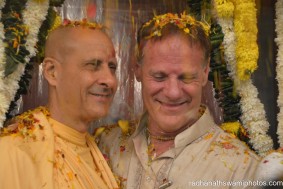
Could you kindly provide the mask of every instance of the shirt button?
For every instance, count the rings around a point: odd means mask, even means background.
[[[151,180],[152,179],[148,176],[149,177],[146,177],[147,182],[150,182]]]

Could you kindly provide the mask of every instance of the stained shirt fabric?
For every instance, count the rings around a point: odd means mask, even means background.
[[[27,189],[63,189],[67,188],[82,189],[114,189],[118,188],[117,184],[113,175],[105,160],[93,139],[88,133],[80,133],[75,130],[52,119],[46,117],[41,111],[32,113],[35,121],[33,126],[29,128],[21,128],[18,132],[0,137],[0,188]]]
[[[109,158],[110,165],[115,175],[120,178],[121,185],[126,189],[159,189],[165,188],[169,189],[206,188],[219,188],[223,189],[230,188],[254,188],[254,177],[255,171],[260,159],[246,144],[238,140],[234,136],[224,132],[220,127],[215,124],[207,107],[205,111],[198,121],[181,133],[177,135],[174,141],[175,146],[151,161],[148,154],[148,141],[146,131],[147,119],[148,115],[145,113],[137,125],[134,133],[129,136],[122,133],[119,127],[108,129],[101,136],[99,146],[103,153]]]

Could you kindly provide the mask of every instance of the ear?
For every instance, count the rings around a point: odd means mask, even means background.
[[[58,69],[57,71],[59,64],[58,66],[58,62],[55,59],[48,57],[44,59],[43,64],[43,74],[46,80],[48,81],[49,85],[54,86],[55,86],[58,78],[57,77],[58,73],[57,75]]]
[[[135,69],[134,67],[135,71],[135,76],[137,81],[140,82],[141,81],[141,77],[142,73],[141,75],[142,69],[141,71],[142,67],[141,63],[135,63]]]
[[[203,75],[203,79],[202,86],[205,86],[208,80],[208,77],[210,69],[210,57],[207,61],[205,68],[204,66]]]

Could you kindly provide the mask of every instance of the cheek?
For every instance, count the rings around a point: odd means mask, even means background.
[[[115,81],[113,85],[113,89],[115,93],[116,93],[118,86],[118,80],[116,75],[114,78]]]
[[[145,80],[143,81],[142,82],[142,88],[144,95],[151,96],[158,94],[161,90],[162,92],[163,85],[165,85],[161,82],[158,82],[150,80]]]
[[[192,98],[201,99],[202,95],[202,87],[201,83],[197,83],[193,84],[190,84],[183,87],[183,92],[184,90],[185,94],[191,96]]]

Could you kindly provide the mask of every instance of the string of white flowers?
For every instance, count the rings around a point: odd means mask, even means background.
[[[5,110],[7,110],[9,106],[9,102],[6,101],[5,94],[3,93],[2,92],[4,88],[4,68],[6,60],[5,53],[5,46],[3,41],[5,37],[4,34],[4,26],[0,21],[0,121],[1,123],[6,119],[5,114]],[[0,2],[0,20],[2,16],[2,9],[5,5],[5,0],[4,0]]]
[[[279,93],[277,101],[277,104],[279,108],[279,112],[277,116],[278,124],[277,132],[278,136],[278,140],[280,147],[283,147],[283,0],[277,0],[277,1],[275,5],[275,16],[276,14],[275,23],[275,29],[277,36],[275,39],[275,41],[278,47],[277,55],[276,60],[276,71],[277,75],[276,77],[278,84],[278,89]]]
[[[49,0],[39,1],[32,0],[28,0],[26,4],[26,8],[23,12],[23,22],[29,29],[29,33],[26,40],[26,48],[30,53],[30,55],[25,57],[25,61],[28,62],[32,56],[36,55],[36,46],[35,48],[38,38],[38,34],[40,27],[46,16],[48,11],[49,5]],[[11,74],[8,77],[4,78],[3,77],[0,79],[4,79],[4,83],[3,88],[0,88],[2,94],[4,95],[3,104],[1,104],[1,109],[0,113],[5,116],[5,114],[8,110],[10,102],[14,99],[16,93],[19,87],[18,83],[25,70],[25,64],[19,64],[16,70]],[[4,119],[5,121],[5,117],[0,119],[1,123],[0,124],[0,128],[3,124]]]
[[[47,15],[49,6],[49,0],[40,1],[30,0],[27,3],[25,11],[23,12],[23,16],[24,24],[29,26],[29,34],[27,37],[26,47],[29,52],[30,52],[29,56],[26,57],[26,61],[28,62],[30,58],[36,55],[37,51],[35,47],[36,44],[38,40],[38,33],[43,21],[44,21]]]
[[[237,87],[241,97],[241,104],[242,114],[241,119],[244,125],[247,129],[249,134],[250,142],[255,150],[257,151],[260,156],[265,156],[267,152],[269,152],[273,147],[273,142],[270,136],[266,135],[269,128],[269,124],[267,120],[266,121],[266,116],[263,105],[260,101],[258,97],[258,90],[253,84],[251,79],[244,81],[240,81],[237,79],[235,79]]]
[[[236,62],[235,49],[236,39],[234,31],[233,21],[233,17],[224,17],[226,18],[217,17],[217,22],[221,25],[224,36],[223,47],[224,45],[224,57],[228,64],[228,69],[232,78],[233,78],[237,91],[241,98],[240,102],[241,106],[242,113],[241,120],[245,128],[247,128],[249,134],[250,142],[254,148],[260,156],[264,156],[273,146],[273,142],[270,136],[267,135],[267,131],[269,127],[269,123],[267,122],[263,105],[258,98],[258,92],[256,87],[252,83],[251,79],[244,81],[240,80],[237,76],[236,69]],[[231,2],[229,7],[231,11]]]

